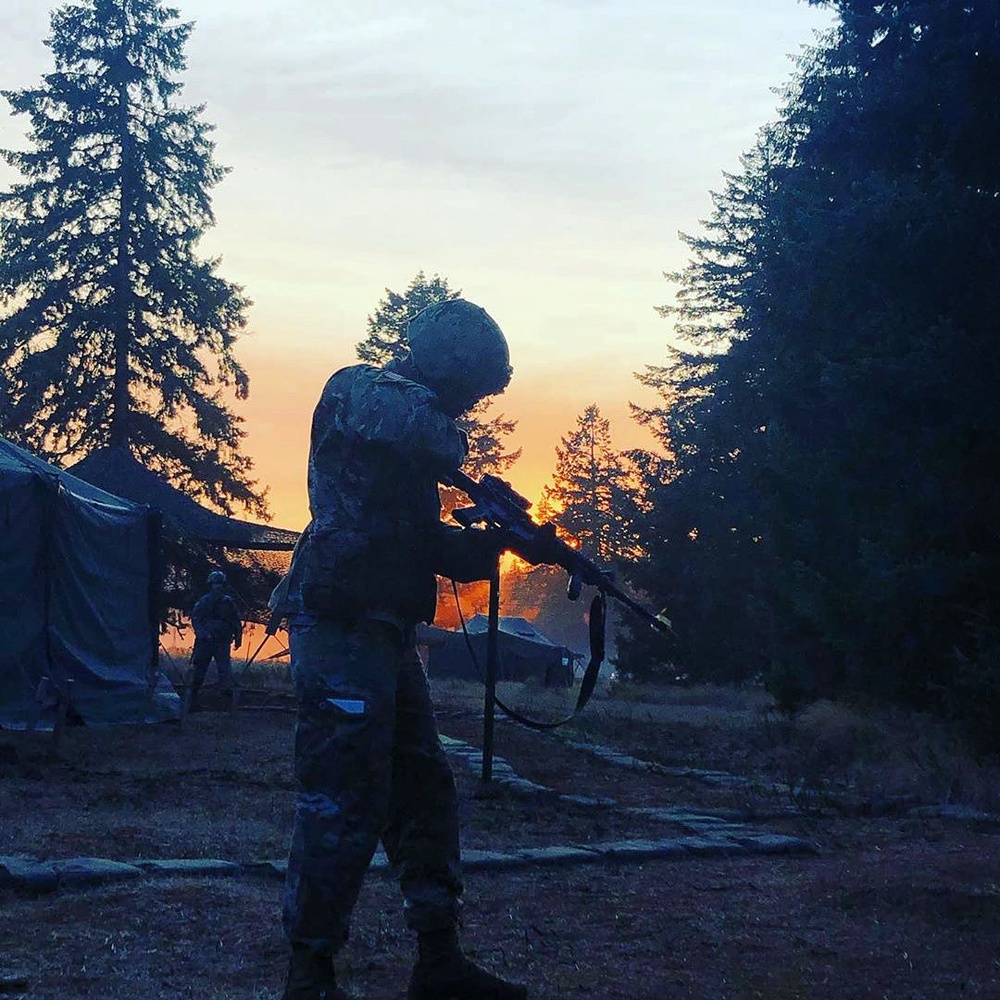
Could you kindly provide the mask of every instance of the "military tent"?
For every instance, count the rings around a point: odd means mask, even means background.
[[[299,532],[231,517],[205,509],[195,500],[140,463],[126,446],[109,446],[92,452],[68,470],[77,478],[139,504],[144,504],[161,511],[165,534],[207,544],[237,549],[283,551],[292,551],[299,536]]]
[[[553,643],[528,621],[520,617],[500,617],[498,628],[498,681],[536,681],[547,686],[569,686],[573,683],[575,661],[581,657],[568,649]],[[488,633],[488,618],[484,615],[476,615],[467,623],[468,641],[461,628],[454,631],[428,629],[417,636],[427,648],[427,673],[430,678],[451,677],[482,680],[486,664]],[[470,655],[470,645],[476,659]]]
[[[60,697],[71,715],[88,724],[134,722],[176,715],[180,702],[158,672],[158,637],[155,610],[159,516],[156,512],[101,490],[45,462],[0,438],[0,725],[10,728],[51,727]]]

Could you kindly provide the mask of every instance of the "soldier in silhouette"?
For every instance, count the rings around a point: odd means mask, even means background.
[[[457,798],[454,780],[438,736],[427,681],[416,651],[415,626],[434,619],[437,573],[462,581],[490,578],[504,544],[498,534],[480,529],[450,528],[441,522],[437,482],[464,462],[468,442],[454,419],[484,397],[504,391],[510,376],[508,348],[501,330],[482,308],[458,298],[427,308],[408,324],[409,357],[381,368],[360,364],[337,371],[327,382],[313,417],[308,473],[312,520],[300,539],[288,574],[272,598],[272,608],[288,621],[293,669],[299,704],[294,758],[299,791],[290,854],[282,924],[292,949],[284,1000],[331,1000],[347,996],[336,984],[333,959],[347,939],[351,915],[366,871],[380,840],[399,877],[407,923],[418,936],[418,957],[409,982],[409,1000],[521,1000],[527,992],[477,967],[462,954],[456,932],[461,891]]]
[[[237,648],[241,645],[243,624],[234,600],[225,590],[227,580],[225,574],[217,570],[209,574],[208,581],[210,589],[195,605],[190,616],[195,634],[195,641],[191,659],[193,674],[189,699],[189,710],[195,709],[198,694],[204,682],[208,668],[214,659],[217,668],[220,688],[231,700],[233,691],[233,682],[230,647]]]

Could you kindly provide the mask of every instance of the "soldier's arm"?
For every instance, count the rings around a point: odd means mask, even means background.
[[[193,626],[196,632],[203,629],[205,622],[204,616],[205,606],[205,598],[203,597],[197,601],[192,609],[190,617]]]
[[[232,636],[233,644],[238,647],[242,642],[243,623],[240,616],[237,608],[235,602],[230,599],[229,603],[229,607],[232,631]]]

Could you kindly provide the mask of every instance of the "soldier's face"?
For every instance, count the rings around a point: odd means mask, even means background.
[[[462,393],[445,390],[438,394],[440,408],[445,415],[453,419],[458,418],[476,405],[482,397],[470,395],[469,393]]]

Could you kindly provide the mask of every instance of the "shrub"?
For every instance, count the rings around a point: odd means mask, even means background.
[[[785,715],[793,716],[811,696],[811,687],[804,669],[800,666],[785,662],[774,664],[764,676],[764,688],[774,699],[776,708]]]
[[[964,730],[976,752],[981,755],[1000,755],[1000,634],[981,639],[978,652],[973,659],[959,655],[957,667],[951,682],[945,690],[944,701],[946,711]]]

